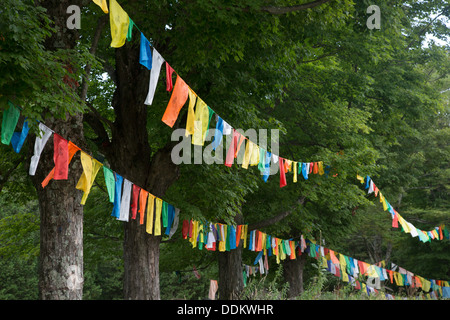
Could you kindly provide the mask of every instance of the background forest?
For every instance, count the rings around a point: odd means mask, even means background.
[[[35,178],[28,175],[37,126],[33,125],[21,151],[16,153],[9,144],[0,143],[0,300],[31,300],[47,298],[44,277],[49,247],[42,239],[61,229],[61,222],[51,222],[48,217],[75,211],[82,234],[81,256],[84,282],[78,297],[87,300],[155,299],[207,299],[211,279],[219,281],[219,299],[350,299],[383,298],[362,293],[320,267],[317,260],[305,255],[301,269],[269,257],[269,274],[253,275],[244,282],[224,261],[237,261],[239,271],[254,264],[257,253],[241,247],[237,254],[195,249],[181,234],[181,221],[193,219],[232,224],[243,224],[287,240],[303,235],[345,255],[371,263],[394,264],[428,279],[450,280],[450,243],[448,239],[422,242],[392,225],[392,217],[355,176],[370,176],[396,211],[420,230],[430,230],[441,225],[450,226],[450,114],[449,5],[447,1],[367,1],[363,0],[325,1],[224,1],[220,0],[174,1],[129,0],[118,1],[135,24],[131,37],[121,48],[112,48],[109,15],[92,1],[49,1],[3,0],[0,17],[0,111],[3,117],[10,101],[21,108],[20,128],[26,118],[49,124],[100,160],[180,209],[180,226],[172,238],[149,236],[130,223],[114,219],[102,170],[98,174],[85,205],[76,208],[67,201],[73,197],[78,206],[82,192],[74,187],[82,171],[76,154],[70,168],[71,181],[51,181],[45,189],[40,184],[53,167],[53,143],[46,144]],[[145,105],[150,71],[139,64],[140,32],[197,94],[234,128],[279,130],[278,155],[301,161],[322,161],[329,166],[325,175],[312,175],[306,180],[300,174],[296,183],[288,172],[286,187],[280,188],[279,173],[270,176],[265,183],[257,167],[170,163],[170,154],[176,142],[170,140],[174,129],[186,128],[187,104],[182,110],[172,129],[160,121],[171,95],[165,87],[166,74],[163,66],[152,105]],[[138,276],[149,260],[139,261],[139,254],[156,252],[157,281]],[[391,285],[387,280],[382,290],[397,297],[417,297],[421,289]],[[67,31],[67,6],[73,4],[81,7],[81,28]],[[380,7],[381,28],[368,28],[369,5]]]

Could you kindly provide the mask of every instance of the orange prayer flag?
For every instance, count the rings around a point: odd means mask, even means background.
[[[144,222],[144,216],[146,209],[147,200],[148,196],[148,192],[146,190],[142,189],[141,189],[139,197],[139,208],[140,220],[140,224],[141,226]]]
[[[239,244],[241,232],[241,225],[237,225],[236,228],[236,248],[239,247]]]
[[[187,85],[182,78],[177,75],[176,82],[170,99],[167,107],[163,116],[162,121],[168,125],[168,126],[173,127],[181,109],[187,101],[189,93],[189,89]]]
[[[339,261],[336,257],[333,250],[329,250],[331,260],[333,263],[334,264],[339,264]]]

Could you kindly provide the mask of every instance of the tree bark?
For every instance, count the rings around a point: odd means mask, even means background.
[[[38,196],[41,222],[40,231],[39,282],[39,298],[45,300],[81,300],[83,291],[83,208],[81,204],[81,192],[75,188],[82,171],[81,164],[75,156],[70,165],[68,180],[52,181],[43,189],[41,183],[54,166],[53,157],[53,139],[50,137],[44,149],[35,175],[32,180]],[[48,15],[53,21],[57,31],[45,41],[45,50],[71,49],[75,47],[78,36],[76,30],[69,30],[65,27],[68,16],[66,12],[68,6],[73,4],[81,6],[81,0],[50,0],[41,3],[47,10]],[[66,139],[72,141],[80,147],[84,147],[84,140],[81,115],[68,116],[65,121],[46,119],[45,124]],[[72,67],[68,61],[68,67]]]
[[[111,141],[104,144],[103,150],[113,170],[128,180],[159,198],[163,198],[166,191],[179,177],[178,167],[171,161],[171,152],[173,144],[169,141],[166,146],[156,151],[151,149],[147,130],[147,115],[148,107],[144,103],[148,91],[149,71],[139,64],[139,51],[138,42],[132,41],[115,50],[116,64],[115,74],[116,88],[112,103],[116,117],[114,123],[109,123],[112,134]],[[148,234],[145,229],[146,217],[143,226],[130,218],[128,222],[124,222],[124,300],[160,300],[159,275],[159,248],[161,237]],[[107,137],[98,127],[99,122],[93,122],[99,137]]]
[[[243,241],[240,241],[237,248],[232,250],[218,253],[219,277],[218,289],[219,293],[219,300],[238,300],[244,287],[243,279],[242,260]],[[236,224],[243,224],[243,217],[240,215],[236,215],[235,220]]]
[[[285,281],[289,283],[289,287],[288,296],[289,299],[293,299],[298,296],[304,292],[303,281],[303,272],[307,256],[304,252],[303,254],[299,256],[294,260],[286,259],[282,262],[283,264],[283,274]]]

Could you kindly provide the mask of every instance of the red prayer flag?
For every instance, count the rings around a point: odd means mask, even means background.
[[[392,225],[392,227],[397,228],[398,228],[398,215],[396,211],[394,211],[394,215]]]
[[[174,70],[166,61],[166,90],[168,91],[172,91],[173,88],[172,75],[174,71]]]
[[[188,234],[189,230],[189,221],[187,220],[183,220],[182,231],[182,235],[183,239],[187,239]]]
[[[64,180],[68,179],[69,154],[68,141],[63,138],[59,135],[55,133],[54,136],[54,157],[55,169],[53,179],[58,180]]]
[[[280,188],[285,186],[287,185],[285,173],[284,159],[280,157],[279,158],[280,179]]]
[[[225,166],[231,167],[234,161],[236,148],[238,144],[238,140],[240,135],[234,128],[233,131],[233,135],[231,143],[228,150],[225,162]]]
[[[69,152],[69,164],[76,152],[80,150],[80,148],[74,144],[70,141],[69,140],[68,146]],[[51,171],[43,181],[41,184],[44,189],[50,181],[51,180],[53,179],[55,171],[55,169],[54,167]]]
[[[131,205],[132,215],[132,219],[136,219],[137,212],[138,206],[139,196],[139,192],[141,188],[133,184],[132,189],[132,201]]]

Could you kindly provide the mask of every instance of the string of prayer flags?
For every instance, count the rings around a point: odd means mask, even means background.
[[[162,118],[163,122],[172,128],[178,117],[181,109],[189,97],[189,105],[185,137],[192,135],[192,144],[197,145],[203,145],[208,133],[210,123],[214,110],[205,103],[194,93],[178,74],[174,87],[172,76],[175,71],[156,49],[151,50],[151,44],[141,31],[139,63],[150,70],[149,88],[144,104],[152,105],[162,65],[165,61],[166,77],[166,91],[173,91],[169,102]],[[133,21],[117,2],[116,0],[110,0],[110,23],[111,27],[112,47],[120,47],[125,43],[125,39],[130,40],[133,27],[137,27]],[[272,158],[265,158],[268,152],[254,143],[253,151],[248,154],[249,158],[248,165],[257,165],[266,183],[270,173],[270,159],[276,164],[279,157],[271,153]],[[320,175],[327,174],[323,167],[323,162],[309,162],[305,163],[283,159],[284,163],[289,163],[289,169],[284,172],[294,172],[294,182],[297,182],[297,176],[301,171],[306,181],[311,173]],[[216,131],[213,141],[213,150],[216,150],[224,135],[235,133],[235,129],[225,122],[221,117],[217,116]],[[240,140],[236,142],[234,136],[230,147],[232,149],[227,154],[226,166],[231,167],[245,137],[239,135]],[[284,174],[280,182],[281,187],[286,185]],[[103,1],[95,1],[101,8]],[[298,167],[291,168],[291,162],[295,167],[298,163]],[[248,168],[247,161],[243,167]]]
[[[147,96],[145,101],[144,104],[148,105],[152,105],[153,100],[157,85],[161,68],[162,64],[166,61],[164,59],[155,48],[153,48],[152,55],[152,67],[150,73],[149,88]]]
[[[248,225],[230,225],[218,223],[213,223],[205,221],[189,220],[184,220],[182,227],[182,235],[183,239],[188,239],[193,248],[198,247],[201,251],[204,247],[210,251],[214,251],[219,250],[220,252],[229,251],[237,248],[242,240],[244,240],[243,245],[244,249],[247,245],[245,240],[247,236]]]
[[[445,225],[443,225],[436,227],[432,230],[428,231],[424,231],[417,228],[409,222],[404,219],[391,205],[387,200],[382,193],[369,176],[363,177],[357,174],[357,178],[363,185],[365,182],[365,189],[367,189],[368,194],[374,194],[376,198],[379,194],[379,199],[382,204],[384,211],[388,211],[391,213],[392,221],[392,228],[398,228],[399,223],[404,233],[410,233],[412,237],[418,237],[421,242],[428,242],[434,239],[442,240],[445,239],[449,239],[448,232],[446,229]]]
[[[130,19],[127,13],[121,7],[116,0],[110,0],[110,4],[109,8],[110,12],[110,20],[111,36],[112,40],[110,46],[116,48],[122,47],[125,43],[128,33],[130,23]]]
[[[8,101],[9,108],[3,112],[2,124],[1,137],[1,142],[4,144],[9,145],[20,116],[20,112],[19,108],[15,106],[12,102]]]
[[[105,0],[93,0],[93,2],[99,6],[103,11],[104,13],[108,13],[109,12],[108,10],[107,1]]]

